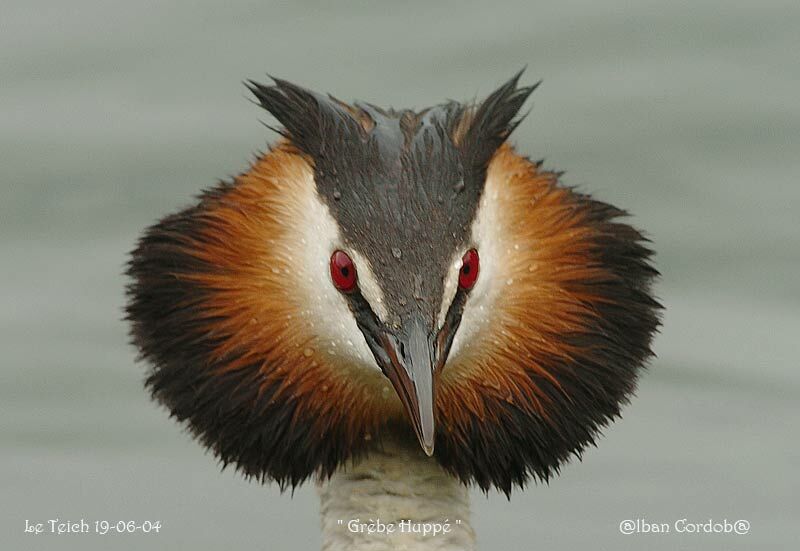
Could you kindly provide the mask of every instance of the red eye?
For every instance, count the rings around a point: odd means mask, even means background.
[[[330,261],[330,266],[331,278],[336,288],[345,293],[351,292],[355,289],[357,282],[357,274],[355,266],[351,258],[344,252],[340,250],[333,251]]]
[[[466,252],[462,258],[462,265],[459,274],[459,287],[465,290],[468,290],[472,288],[477,280],[479,273],[479,256],[476,249],[471,249]]]

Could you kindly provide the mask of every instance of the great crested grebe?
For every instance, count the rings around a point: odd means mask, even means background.
[[[559,173],[546,171],[504,143],[518,123],[517,113],[536,86],[520,87],[518,74],[476,105],[449,102],[419,111],[383,109],[367,103],[348,104],[275,78],[273,85],[247,84],[261,105],[280,122],[282,139],[235,180],[205,191],[194,206],[168,216],[145,231],[130,259],[127,313],[134,343],[152,366],[145,383],[154,396],[226,465],[231,463],[246,476],[292,488],[315,476],[320,491],[324,549],[473,549],[467,485],[507,493],[533,479],[547,480],[572,455],[579,456],[634,392],[638,373],[650,356],[660,308],[649,289],[656,274],[643,234],[621,220],[626,212],[559,184]],[[350,521],[371,519],[396,528],[390,533],[366,534]],[[448,533],[427,534],[408,523],[451,523]]]

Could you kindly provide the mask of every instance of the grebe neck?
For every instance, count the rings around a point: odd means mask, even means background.
[[[468,489],[455,478],[444,471],[432,457],[427,457],[416,442],[394,437],[382,441],[382,445],[354,465],[349,464],[337,471],[330,479],[317,485],[321,501],[322,547],[324,551],[392,550],[403,549],[426,551],[431,550],[475,550],[475,535],[470,523]]]

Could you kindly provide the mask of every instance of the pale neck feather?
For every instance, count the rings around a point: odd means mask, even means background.
[[[415,442],[392,439],[383,441],[383,446],[355,465],[348,465],[335,473],[330,480],[319,484],[318,491],[321,500],[322,550],[329,551],[438,550],[475,550],[475,536],[469,520],[469,500],[467,488],[442,469],[434,459],[426,456]],[[447,523],[450,532],[428,535],[403,529],[409,527],[443,527]],[[366,526],[379,520],[385,526],[392,525],[396,528],[394,533],[366,533]],[[364,532],[355,531],[347,524],[356,520]]]

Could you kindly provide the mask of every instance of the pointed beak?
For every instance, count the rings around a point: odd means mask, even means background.
[[[385,374],[390,380],[402,403],[423,449],[428,456],[433,455],[435,438],[434,407],[434,373],[439,364],[436,342],[430,329],[426,328],[425,324],[413,318],[395,334],[383,330],[378,339],[387,360],[382,367]]]

